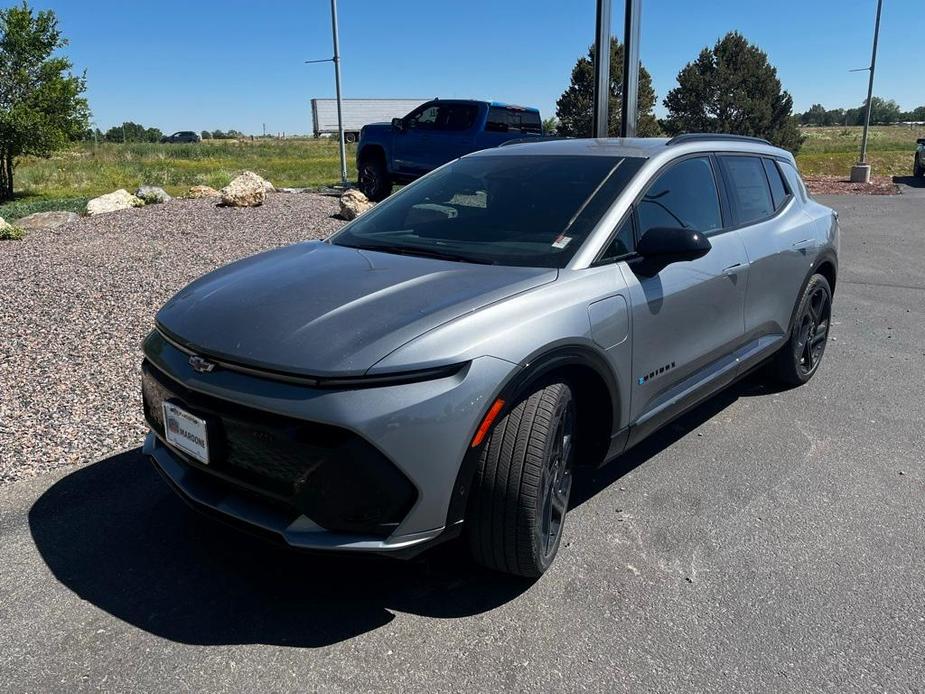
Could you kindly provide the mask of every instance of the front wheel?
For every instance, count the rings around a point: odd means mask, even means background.
[[[791,332],[790,338],[778,353],[775,360],[776,374],[779,380],[790,385],[801,385],[809,381],[818,369],[824,353],[830,328],[832,295],[830,286],[826,278],[818,273],[810,278],[800,302]]]
[[[576,429],[576,409],[570,388],[565,383],[555,383],[538,389],[515,405],[495,426],[481,453],[466,521],[469,546],[476,561],[491,569],[526,577],[538,577],[549,568],[559,548],[572,485],[573,441]]]
[[[359,167],[359,188],[366,195],[368,199],[374,202],[379,202],[385,199],[391,193],[392,185],[385,163],[380,157],[373,156],[362,161]]]

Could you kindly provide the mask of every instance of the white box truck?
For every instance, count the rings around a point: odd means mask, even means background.
[[[358,139],[360,130],[364,125],[377,122],[390,122],[392,118],[404,116],[429,99],[342,99],[343,124],[346,142],[354,142]],[[324,98],[311,100],[314,137],[338,136],[337,104],[336,99]]]

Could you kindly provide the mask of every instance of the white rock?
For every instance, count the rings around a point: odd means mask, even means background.
[[[144,201],[131,194],[124,189],[120,189],[111,193],[100,196],[91,200],[87,204],[87,214],[92,216],[135,207],[140,207],[144,205]]]
[[[135,191],[134,195],[142,200],[147,204],[158,204],[168,202],[173,198],[160,187],[148,185],[142,185]]]
[[[340,205],[340,215],[343,219],[352,220],[370,209],[376,204],[369,201],[367,197],[360,191],[356,189],[349,189],[342,194],[339,201]]]
[[[265,180],[253,172],[245,171],[234,179],[220,191],[223,205],[239,207],[250,207],[262,205],[266,198]]]

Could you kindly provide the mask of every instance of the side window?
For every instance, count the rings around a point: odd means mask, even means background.
[[[707,232],[721,228],[722,224],[719,200],[712,168],[709,157],[697,157],[681,161],[659,176],[649,188],[637,206],[640,236],[650,229],[658,227],[680,227]]]
[[[763,159],[764,168],[769,180],[773,204],[775,209],[778,210],[782,207],[786,200],[788,193],[780,172],[774,160],[768,159]]]
[[[410,129],[433,129],[436,124],[439,109],[437,104],[425,104],[407,118],[407,127]]]
[[[446,131],[462,131],[467,130],[473,126],[477,112],[477,107],[472,104],[442,104],[440,106],[436,121],[435,129]]]
[[[721,156],[720,160],[724,169],[730,189],[732,206],[735,218],[737,224],[747,224],[772,215],[774,208],[767,177],[760,157],[748,156]]]
[[[799,194],[800,198],[805,202],[808,196],[806,190],[800,177],[794,166],[787,162],[781,162],[780,167],[789,185],[791,191],[795,194]]]
[[[635,249],[633,227],[633,215],[629,213],[620,224],[614,237],[609,244],[601,257],[599,262],[606,262],[611,261],[631,253]]]

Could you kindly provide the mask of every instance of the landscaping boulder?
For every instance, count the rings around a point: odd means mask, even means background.
[[[91,216],[136,207],[140,207],[144,205],[144,201],[128,192],[124,189],[120,189],[111,193],[100,196],[91,200],[87,204],[87,214]]]
[[[172,199],[170,195],[160,187],[147,185],[142,185],[134,192],[135,196],[143,200],[147,204],[155,204],[166,203]]]
[[[27,231],[31,231],[56,228],[62,225],[77,221],[81,218],[76,213],[68,211],[47,211],[34,213],[22,218],[17,221],[17,226],[22,229]]]
[[[220,191],[221,195],[221,204],[226,206],[243,207],[252,207],[262,205],[266,198],[265,180],[253,172],[245,171],[234,179]]]
[[[369,201],[367,197],[360,191],[356,189],[349,189],[342,194],[340,198],[340,217],[347,220],[352,220],[373,207],[375,203]]]
[[[0,216],[0,240],[18,240],[24,237],[24,232],[19,228],[8,223]]]
[[[277,192],[277,190],[273,184],[269,181],[260,177],[263,184],[265,193],[270,194]]]
[[[218,197],[221,195],[218,190],[206,185],[195,185],[190,188],[187,197],[193,199],[214,197]]]

